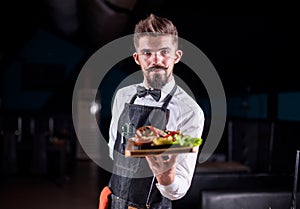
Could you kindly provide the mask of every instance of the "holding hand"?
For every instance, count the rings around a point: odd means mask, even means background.
[[[157,155],[159,156],[146,156],[146,159],[149,165],[149,166],[153,173],[156,177],[157,181],[162,185],[168,185],[174,182],[176,171],[176,167],[177,155],[175,154],[171,155],[165,156]]]

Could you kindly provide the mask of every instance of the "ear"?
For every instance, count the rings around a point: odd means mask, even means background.
[[[175,64],[179,62],[183,54],[183,51],[181,50],[176,50],[175,55],[176,53],[176,57],[174,61],[175,61]]]
[[[134,54],[133,52],[133,57],[136,63],[136,64],[140,65],[138,53],[136,51]]]

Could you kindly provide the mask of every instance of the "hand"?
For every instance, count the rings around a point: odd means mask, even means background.
[[[155,175],[158,182],[159,183],[163,185],[168,185],[174,182],[176,171],[176,167],[177,155],[172,154],[174,155],[162,156],[161,155],[155,156],[146,156],[146,159],[149,165],[149,166],[153,173]]]

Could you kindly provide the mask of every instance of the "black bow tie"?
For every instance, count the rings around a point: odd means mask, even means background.
[[[148,94],[152,96],[156,101],[160,101],[159,100],[161,96],[161,90],[159,89],[152,89],[154,90],[146,89],[146,88],[141,86],[137,86],[137,96],[139,97],[143,97],[147,95]]]

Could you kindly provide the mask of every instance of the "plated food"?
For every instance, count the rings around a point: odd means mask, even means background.
[[[195,138],[188,135],[184,135],[179,131],[161,130],[152,126],[144,126],[136,130],[136,132],[135,137],[131,139],[133,140],[135,145],[139,146],[144,145],[149,145],[149,144],[153,146],[164,145],[170,145],[177,144],[181,146],[198,146],[202,144],[202,139],[200,138]]]
[[[137,157],[144,157],[142,156],[161,154],[179,153],[196,152],[198,148],[202,143],[202,138],[195,138],[188,135],[183,134],[179,131],[161,130],[152,126],[143,126],[136,130],[135,137],[130,138],[128,141],[125,153],[126,156]]]

